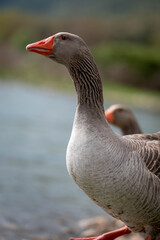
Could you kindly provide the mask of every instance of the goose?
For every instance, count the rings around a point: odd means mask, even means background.
[[[111,105],[105,112],[106,120],[107,118],[108,122],[120,128],[124,136],[125,135],[134,134],[138,133],[142,133],[142,132],[138,123],[133,113],[130,109],[125,106],[121,104],[113,104],[115,105]]]
[[[109,240],[114,239],[119,236],[133,232],[143,233],[147,240],[160,240],[160,132],[152,134],[137,134],[122,136],[113,131],[106,120],[104,110],[103,102],[102,83],[96,64],[88,47],[82,38],[74,34],[64,32],[60,32],[43,40],[27,45],[26,49],[31,52],[34,52],[45,56],[67,67],[73,81],[77,95],[77,102],[75,116],[71,135],[66,152],[66,163],[69,174],[80,188],[101,208],[112,216],[124,222],[125,226],[112,232],[105,233],[97,237],[87,238],[83,240]],[[70,240],[75,240],[75,237]]]

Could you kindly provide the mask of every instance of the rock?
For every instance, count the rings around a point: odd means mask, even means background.
[[[100,235],[104,233],[118,229],[125,225],[124,224],[124,223],[119,220],[114,219],[110,218],[109,219],[104,217],[105,216],[98,216],[96,217],[82,220],[77,223],[77,228],[81,229],[80,230],[80,236],[83,237],[91,237]],[[133,239],[140,240],[144,240],[144,238],[138,234],[133,233],[131,234],[117,238],[120,240],[123,240],[127,238],[127,240],[135,240]]]
[[[98,216],[96,217],[82,220],[77,223],[78,227],[82,230],[81,235],[83,237],[87,237],[96,236],[106,232],[111,231],[115,229],[117,229],[123,226],[124,224],[120,221],[119,221],[112,219],[108,219],[103,216]]]
[[[10,221],[6,221],[3,223],[3,227],[9,230],[16,230],[20,229],[20,226],[17,224],[13,222]]]

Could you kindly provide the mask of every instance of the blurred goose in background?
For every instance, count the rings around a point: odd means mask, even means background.
[[[29,51],[38,53],[66,66],[73,80],[77,95],[77,104],[71,137],[67,149],[66,159],[67,163],[67,168],[70,175],[82,190],[98,205],[105,211],[114,217],[123,221],[126,225],[118,230],[100,235],[99,237],[91,237],[90,240],[110,240],[122,235],[133,232],[144,233],[148,239],[156,240],[160,239],[160,132],[153,134],[138,134],[121,136],[113,131],[106,120],[105,116],[103,103],[102,84],[98,70],[91,53],[85,42],[79,36],[65,32],[58,33],[48,38],[38,42],[30,44],[26,47]]]
[[[119,104],[117,104],[110,106],[105,112],[106,120],[107,118],[108,122],[120,128],[124,136],[125,135],[134,134],[138,133],[142,133],[142,132],[136,119],[133,113],[130,109],[123,105]]]

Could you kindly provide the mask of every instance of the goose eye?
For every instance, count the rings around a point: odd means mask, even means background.
[[[120,108],[119,110],[118,108],[118,112],[122,112],[124,110]]]
[[[63,40],[67,40],[69,38],[65,35],[62,35],[61,38]]]

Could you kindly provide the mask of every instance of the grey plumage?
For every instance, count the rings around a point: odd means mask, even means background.
[[[77,36],[69,33],[59,33],[54,36],[53,49],[49,57],[63,64],[68,68],[73,80],[77,94],[77,104],[71,137],[68,146],[66,155],[68,172],[83,191],[97,204],[107,212],[113,216],[123,221],[132,231],[145,233],[153,239],[160,240],[160,180],[159,176],[160,160],[160,133],[143,135],[139,134],[124,136],[120,136],[111,129],[105,118],[103,103],[102,84],[97,68],[89,49],[83,40]],[[65,36],[64,40],[61,36]],[[32,48],[31,44],[28,48]]]
[[[135,145],[136,142],[137,144],[137,151],[139,151],[141,158],[145,162],[146,166],[150,172],[151,172],[155,175],[160,179],[160,132],[158,132],[154,134],[139,134],[131,135],[127,136],[127,139],[133,139]]]

